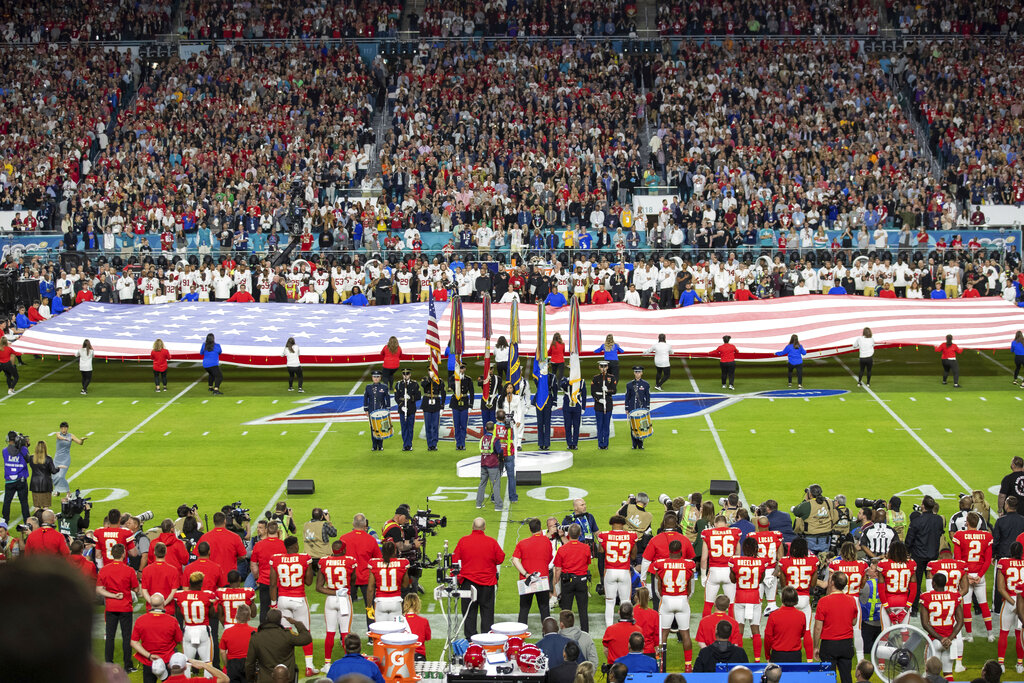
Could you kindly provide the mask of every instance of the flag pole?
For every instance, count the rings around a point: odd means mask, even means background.
[[[492,334],[491,305],[491,298],[489,293],[483,293],[482,320],[482,334],[484,341],[484,380],[482,389],[483,401],[486,403],[490,398],[490,338]]]

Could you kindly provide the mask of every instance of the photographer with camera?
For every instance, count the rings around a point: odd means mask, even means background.
[[[20,556],[22,548],[20,539],[10,535],[7,522],[0,520],[0,564],[13,560]]]
[[[92,504],[88,498],[82,498],[78,489],[73,493],[69,493],[61,502],[61,510],[57,516],[58,530],[70,541],[81,534],[90,527],[90,520]]]
[[[813,484],[805,489],[805,499],[793,509],[793,516],[799,520],[796,531],[806,538],[809,551],[815,554],[828,551],[831,541],[831,535],[838,518],[838,514],[832,501],[824,497],[821,485]]]
[[[239,535],[227,528],[228,516],[224,511],[216,511],[213,516],[213,528],[200,537],[199,544],[207,543],[210,549],[209,556],[211,560],[219,565],[225,576],[232,571],[238,571],[239,561],[244,559],[246,555],[246,549]]]
[[[28,502],[29,454],[28,450],[29,438],[14,431],[10,431],[7,438],[8,446],[3,449],[4,475],[5,487],[2,512],[4,521],[9,521],[11,504],[16,495],[21,507],[22,519],[27,520],[30,515]]]
[[[197,515],[198,505],[194,504],[190,506],[183,504],[177,508],[177,517],[173,523],[174,531],[179,537],[182,535],[184,524],[186,519],[191,518],[195,520],[199,529],[203,528]]]
[[[330,516],[328,510],[317,507],[312,509],[311,520],[304,525],[303,530],[304,547],[306,552],[313,560],[314,573],[317,568],[319,559],[330,556],[331,539],[338,537],[338,531],[330,522]]]
[[[265,514],[265,518],[269,521],[278,521],[279,536],[295,535],[297,530],[292,509],[288,505],[286,501],[279,501],[272,512],[268,510]]]
[[[618,515],[625,517],[626,521],[626,528],[636,533],[638,537],[638,552],[642,552],[650,535],[653,516],[647,509],[650,497],[644,492],[639,492],[628,496],[627,500],[618,511]]]

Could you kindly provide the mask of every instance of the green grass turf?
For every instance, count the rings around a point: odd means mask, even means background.
[[[151,508],[159,518],[173,516],[177,505],[197,503],[206,515],[237,499],[256,512],[266,506],[308,450],[309,457],[293,476],[316,479],[316,494],[290,500],[300,524],[313,506],[327,507],[343,533],[352,514],[363,511],[378,530],[400,501],[420,508],[439,487],[450,487],[429,503],[435,512],[448,516],[449,526],[430,542],[430,553],[438,551],[445,537],[454,545],[478,513],[473,504],[475,482],[455,476],[455,461],[473,451],[457,454],[449,441],[429,455],[418,438],[413,453],[402,453],[397,434],[378,455],[370,452],[365,423],[318,424],[248,425],[243,423],[289,409],[297,399],[347,393],[367,379],[365,368],[306,369],[306,395],[287,393],[284,370],[225,369],[224,397],[209,396],[201,369],[190,365],[170,369],[170,391],[154,394],[148,366],[128,363],[97,363],[89,396],[80,396],[76,364],[65,361],[31,359],[22,371],[21,392],[0,402],[5,426],[50,443],[60,421],[68,420],[75,435],[92,434],[85,445],[72,448],[72,486],[90,490],[98,501],[116,487],[128,493],[117,501],[96,503],[100,514],[111,506],[136,513]],[[591,510],[602,526],[629,492],[678,495],[706,489],[710,478],[728,478],[723,451],[734,469],[748,502],[774,497],[784,506],[798,503],[807,484],[820,483],[828,495],[883,497],[906,491],[905,500],[919,498],[922,485],[943,495],[941,513],[952,514],[963,483],[986,491],[999,482],[1022,441],[1023,392],[1009,383],[1009,355],[968,352],[962,360],[962,389],[940,385],[938,360],[930,348],[878,352],[871,393],[858,389],[844,366],[856,371],[856,357],[807,362],[804,388],[851,390],[840,398],[745,400],[709,415],[655,421],[655,435],[641,454],[629,450],[627,428],[620,422],[610,451],[597,451],[596,441],[582,441],[572,469],[544,476],[544,490],[520,487],[520,500],[511,510],[504,540],[508,555],[525,530],[518,522],[532,516],[563,515],[570,509],[571,487],[584,490]],[[699,391],[719,392],[718,364],[703,359],[674,364],[668,391],[692,391],[689,371]],[[785,369],[776,364],[740,364],[736,390],[743,392],[785,388]],[[970,669],[957,680],[973,678],[984,661],[995,656],[995,646],[982,638],[967,646],[964,662]],[[511,566],[504,568],[496,602],[498,614],[515,614],[518,603]],[[591,631],[603,628],[603,599],[591,597]],[[314,628],[322,627],[321,598],[310,590]],[[489,533],[498,534],[501,519],[494,510],[483,510]],[[669,645],[669,663],[677,667],[683,658],[679,644]],[[883,402],[934,453],[934,457],[883,406]],[[427,613],[437,614],[432,599],[424,600]],[[584,377],[594,372],[593,362],[584,362]],[[440,653],[440,642],[432,642],[430,654]],[[702,595],[692,601],[698,613]],[[323,655],[317,639],[316,661]],[[85,472],[80,469],[101,455]]]

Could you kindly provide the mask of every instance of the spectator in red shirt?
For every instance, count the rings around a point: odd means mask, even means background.
[[[410,632],[417,636],[419,644],[416,649],[414,657],[416,661],[426,661],[426,643],[432,639],[431,627],[429,621],[420,615],[421,601],[418,595],[414,592],[405,596],[403,603],[403,614]]]
[[[286,554],[286,549],[283,542],[279,536],[279,524],[275,519],[267,524],[267,537],[257,542],[254,546],[250,560],[250,572],[257,576],[257,585],[260,602],[260,624],[265,621],[266,614],[270,607],[271,600],[270,587],[270,561],[275,555]]]
[[[797,608],[798,596],[796,589],[791,586],[785,586],[781,592],[782,606],[772,611],[768,618],[765,629],[766,661],[780,663],[800,663],[802,654],[801,650],[806,627],[806,615]]]
[[[613,664],[619,658],[629,653],[629,638],[632,633],[643,633],[634,621],[633,616],[633,604],[626,602],[619,605],[619,621],[606,629],[603,638],[606,660],[609,665]]]
[[[97,570],[94,563],[83,555],[84,547],[83,541],[75,540],[70,544],[70,553],[67,559],[82,572],[92,586],[95,586],[97,575]]]
[[[80,304],[87,301],[94,301],[94,295],[91,289],[88,288],[88,283],[86,283],[86,287],[84,287],[77,293],[75,298],[76,304]]]
[[[633,615],[636,625],[640,628],[645,640],[644,654],[654,656],[660,636],[660,619],[658,611],[648,607],[650,600],[650,591],[645,587],[639,587],[634,593],[634,599],[636,603],[633,609]]]
[[[129,593],[139,593],[139,581],[136,573],[124,561],[126,551],[124,545],[117,543],[110,550],[111,562],[104,565],[103,569],[99,572],[96,593],[105,599],[105,621],[106,629],[105,652],[105,662],[113,664],[114,640],[119,625],[121,630],[124,668],[128,673],[136,670],[132,664],[132,649],[129,636],[132,632],[132,601]]]
[[[38,323],[44,321],[45,319],[39,311],[39,301],[34,301],[32,305],[27,309],[27,315],[30,321],[34,323]]]
[[[529,525],[531,535],[517,544],[513,552],[512,564],[519,572],[521,581],[531,575],[535,581],[547,577],[548,569],[553,558],[552,545],[544,532],[542,522],[537,518],[530,518]],[[519,623],[526,623],[531,604],[535,598],[542,621],[550,615],[549,591],[542,591],[520,594],[518,619]]]
[[[166,557],[168,562],[180,571],[189,562],[189,553],[182,541],[175,532],[173,521],[166,517],[161,524],[161,532],[151,545],[148,555],[148,562],[153,562],[155,559],[155,544],[162,543],[166,546],[167,552]]]
[[[722,388],[734,389],[734,381],[735,373],[737,348],[730,343],[731,335],[725,335],[721,345],[711,352],[711,356],[719,357],[720,364]]]
[[[219,565],[225,576],[231,571],[238,569],[238,560],[245,557],[246,549],[238,534],[226,528],[227,514],[222,510],[214,513],[213,518],[213,529],[203,534],[199,539],[200,543],[208,543],[210,548],[210,559]]]
[[[232,296],[227,299],[228,302],[252,303],[256,301],[251,294],[246,289],[245,284],[239,284],[237,291]]]
[[[157,339],[154,343],[151,353],[152,367],[155,386],[157,392],[161,391],[161,380],[162,382],[162,390],[167,392],[167,376],[168,362],[171,357],[170,353],[165,347],[162,339]]]
[[[967,283],[966,288],[960,298],[977,298],[981,296],[979,291],[975,289],[973,283]],[[31,314],[31,308],[30,311]]]
[[[150,611],[140,616],[132,630],[130,646],[136,653],[135,658],[142,665],[143,681],[148,683],[160,680],[153,669],[156,662],[160,662],[155,668],[159,671],[166,668],[177,646],[182,642],[183,636],[181,628],[175,618],[165,613],[163,599],[158,595],[153,598]]]
[[[888,298],[893,299],[897,298],[897,294],[893,287],[893,283],[886,282],[883,286],[881,290],[879,290],[878,296],[881,298]]]
[[[223,633],[219,641],[219,652],[225,663],[225,672],[232,681],[245,679],[245,663],[251,638],[257,629],[248,623],[251,618],[251,613],[248,605],[243,604],[237,607],[236,611],[237,623],[230,626]]]
[[[854,654],[853,630],[857,624],[860,609],[857,599],[845,592],[848,580],[847,575],[842,572],[834,572],[831,578],[828,594],[819,600],[816,608],[813,635],[815,650],[815,659],[833,664],[842,683],[851,683],[851,671]]]
[[[344,543],[347,554],[356,559],[356,574],[350,596],[354,598],[360,590],[365,606],[367,603],[367,589],[369,578],[369,563],[371,559],[382,557],[380,547],[375,539],[366,532],[367,526],[367,520],[363,514],[356,514],[353,519],[353,530],[338,539]],[[372,622],[367,614],[367,626]]]
[[[609,292],[604,289],[599,285],[595,285],[595,291],[592,292],[591,303],[595,305],[601,305],[611,303],[613,300]]]
[[[453,562],[461,562],[459,581],[460,589],[476,588],[477,601],[462,599],[462,610],[465,615],[464,632],[467,640],[477,633],[487,633],[494,622],[495,590],[497,582],[497,568],[505,559],[505,553],[496,540],[485,534],[486,521],[479,517],[474,519],[471,533],[461,538],[456,545],[452,558]]]
[[[962,349],[953,343],[953,336],[947,333],[945,342],[935,347],[935,349],[940,355],[943,371],[942,381],[943,385],[947,384],[947,380],[950,373],[952,373],[954,378],[954,387],[959,388],[959,369],[957,355],[962,353]]]
[[[41,526],[33,531],[29,535],[26,540],[24,550],[26,555],[37,554],[52,554],[62,556],[70,555],[64,535],[55,529],[56,521],[55,514],[50,510],[44,510],[40,516]]]

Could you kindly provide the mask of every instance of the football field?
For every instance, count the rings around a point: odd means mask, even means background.
[[[367,422],[362,418],[361,397],[370,369],[363,367],[306,369],[305,394],[288,393],[286,371],[224,367],[224,396],[209,395],[203,370],[190,363],[170,368],[168,392],[154,393],[149,364],[97,361],[88,396],[81,396],[76,361],[27,358],[18,393],[0,399],[3,427],[47,442],[52,455],[59,422],[69,421],[72,433],[89,439],[72,450],[71,485],[94,499],[94,529],[110,506],[135,514],[152,509],[158,522],[182,504],[198,504],[200,517],[238,500],[256,516],[282,498],[287,479],[315,479],[316,494],[288,498],[300,528],[314,506],[328,508],[341,534],[348,530],[353,513],[363,512],[378,531],[400,502],[447,516],[448,526],[427,542],[430,556],[468,532],[473,518],[481,513],[508,553],[527,532],[523,520],[571,513],[572,498],[583,496],[602,529],[630,492],[647,491],[658,520],[657,496],[707,492],[710,479],[736,479],[747,504],[775,497],[784,511],[801,500],[805,486],[819,483],[828,497],[844,493],[852,509],[854,498],[902,495],[906,511],[926,493],[935,496],[945,517],[957,511],[957,494],[981,488],[995,507],[997,486],[1024,440],[1024,392],[1010,383],[1012,359],[1007,352],[963,354],[960,389],[941,385],[939,360],[930,348],[879,351],[870,390],[855,387],[856,356],[806,361],[803,392],[761,394],[787,389],[784,364],[739,364],[735,392],[721,392],[717,362],[675,360],[665,393],[654,392],[654,434],[641,452],[630,450],[628,423],[617,419],[610,450],[600,452],[594,439],[582,440],[578,451],[537,457],[558,460],[538,486],[519,486],[519,500],[503,513],[475,508],[476,479],[458,476],[457,461],[475,453],[475,440],[461,453],[447,440],[430,454],[418,433],[412,452],[402,452],[397,424],[382,453],[371,453]],[[498,619],[514,617],[518,605],[513,568],[506,561],[498,590]],[[980,637],[966,647],[964,678],[972,678],[997,647]],[[444,639],[439,610],[432,598],[433,571],[424,572],[424,609],[434,620],[434,637]],[[320,597],[310,588],[317,666],[322,658],[323,621]],[[603,598],[591,592],[591,630],[597,642],[603,627]],[[644,365],[653,386],[652,360],[624,358],[620,392],[635,361]],[[669,666],[679,671],[683,650],[674,640],[669,647]],[[597,372],[593,359],[582,364],[585,379]],[[366,631],[359,604],[354,631]],[[564,440],[552,439],[551,451],[564,451]],[[438,655],[442,641],[434,640],[429,651]],[[699,619],[701,595],[691,602]],[[414,368],[415,378],[424,375],[423,365]],[[978,617],[974,634],[985,631]],[[531,631],[540,630],[534,613]]]

